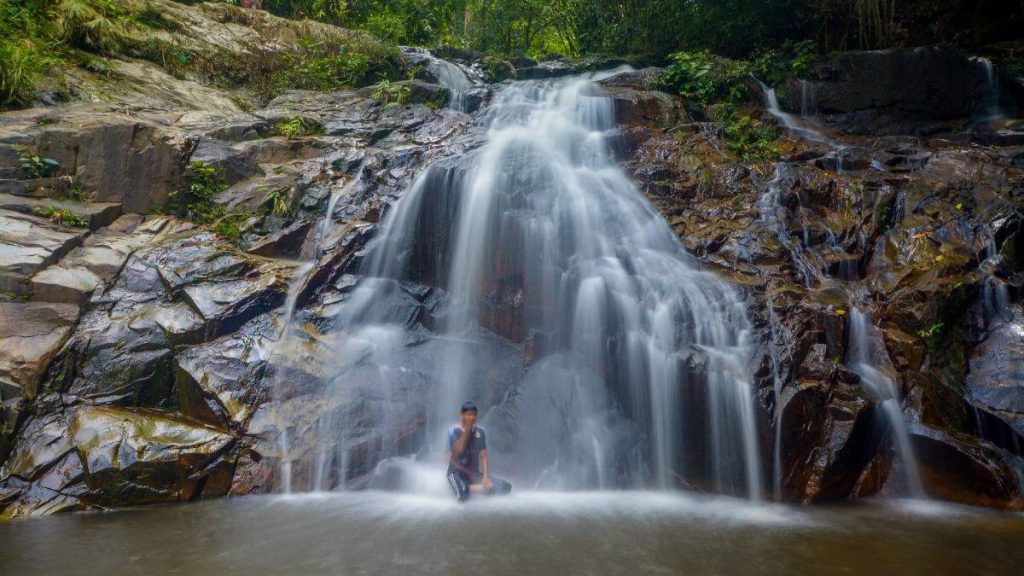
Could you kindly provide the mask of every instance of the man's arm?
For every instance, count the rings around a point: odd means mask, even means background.
[[[484,492],[490,492],[492,484],[489,474],[489,462],[488,451],[485,449],[480,451],[480,463],[482,475],[482,485]]]
[[[456,461],[467,449],[469,441],[472,432],[464,430],[463,432],[451,447],[449,459],[449,463],[458,468],[463,469]]]

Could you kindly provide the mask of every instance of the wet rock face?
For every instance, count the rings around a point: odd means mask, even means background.
[[[27,112],[15,116],[20,120],[0,128],[0,136],[17,132],[25,139],[20,145],[28,147],[41,156],[54,159],[72,176],[77,185],[94,192],[93,200],[120,204],[125,212],[145,213],[153,206],[166,203],[171,192],[180,186],[184,163],[193,145],[182,132],[167,127],[166,122],[174,118],[141,119],[82,106],[68,112],[51,116],[44,122]]]
[[[327,449],[346,454],[348,480],[366,486],[384,448],[398,453],[423,444],[431,382],[422,375],[437,353],[424,335],[443,324],[444,264],[454,201],[435,197],[435,209],[420,211],[422,233],[407,258],[411,283],[379,285],[382,313],[408,329],[394,356],[409,369],[387,383],[374,357],[355,344],[341,379],[336,353],[355,339],[339,316],[353,294],[383,217],[428,164],[437,190],[458,174],[443,159],[470,155],[482,140],[473,115],[435,108],[443,90],[418,79],[409,83],[415,103],[389,107],[367,92],[287,92],[253,115],[240,112],[225,97],[189,111],[178,84],[150,96],[171,114],[145,120],[74,104],[41,124],[31,112],[0,129],[0,159],[13,158],[10,143],[44,144],[117,210],[84,212],[88,226],[67,227],[31,214],[24,206],[52,200],[61,180],[34,181],[14,171],[0,172],[0,201],[0,288],[16,297],[0,300],[0,517],[266,492],[280,488],[282,460],[290,460],[296,489],[313,487],[318,457]],[[616,104],[616,152],[692,254],[707,268],[738,284],[749,296],[757,340],[766,352],[755,372],[765,483],[786,501],[815,502],[899,492],[899,459],[877,401],[849,367],[850,298],[871,313],[902,402],[927,493],[935,497],[986,506],[1015,507],[1021,503],[1015,469],[1020,467],[1023,440],[1018,311],[1000,323],[985,319],[985,290],[1002,285],[1010,301],[1020,294],[1024,244],[1018,198],[1024,182],[1020,148],[981,148],[942,138],[836,136],[844,147],[782,139],[783,166],[737,160],[713,123],[692,122],[683,102],[657,90],[658,69],[641,69],[601,81]],[[959,115],[973,103],[961,57],[942,52],[908,52],[883,61],[871,54],[838,59],[822,81],[818,107],[843,114]],[[544,355],[546,334],[523,334],[521,294],[497,284],[484,305],[486,351],[493,359],[478,393],[491,405],[495,446],[511,462],[517,458],[513,436],[521,400],[509,386]],[[230,186],[213,200],[229,213],[245,215],[237,243],[175,218],[136,214],[166,199],[189,161],[204,161]],[[513,61],[518,77],[550,77],[619,65],[614,61],[536,63]],[[317,445],[317,421],[323,415],[345,422],[344,444]],[[299,116],[323,133],[289,138],[280,135],[281,125]],[[295,321],[286,324],[284,305],[294,295]],[[688,357],[690,372],[700,374],[702,359],[696,352]],[[286,430],[292,440],[286,454],[277,439]],[[885,79],[871,87],[864,67]],[[936,93],[951,100],[931,110]],[[991,242],[999,258],[985,256]]]
[[[140,118],[86,104],[17,113],[0,128],[0,158],[17,159],[17,146],[41,146],[61,163],[56,177],[38,180],[0,166],[0,337],[0,517],[163,502],[276,490],[280,485],[277,433],[282,429],[272,391],[278,381],[309,383],[282,408],[296,422],[314,426],[323,391],[315,386],[332,376],[334,343],[345,339],[335,319],[355,280],[383,213],[407,190],[423,165],[438,157],[462,154],[479,144],[467,136],[473,117],[438,107],[446,95],[441,87],[417,81],[410,84],[415,102],[391,107],[363,92],[286,93],[252,116],[219,101],[182,101],[188,82],[169,79],[166,92],[138,83],[164,111]],[[189,161],[211,165],[228,188],[211,200],[227,214],[242,215],[239,238],[230,242],[216,225],[199,226],[172,217],[138,214],[166,201]],[[368,474],[375,464],[376,427],[385,413],[406,438],[421,432],[424,416],[414,402],[400,411],[388,412],[377,382],[366,378],[360,396],[335,408],[352,418],[353,474]],[[440,295],[423,286],[407,288],[408,300],[396,301],[395,314],[409,314],[410,323],[429,323]],[[283,336],[282,306],[292,284],[302,318]],[[87,225],[69,226],[32,213],[37,206],[51,206],[68,211]],[[313,134],[285,137],[280,126],[299,116]],[[312,466],[318,446],[298,446],[300,466]],[[87,201],[67,199],[71,181],[83,183]],[[291,353],[272,353],[284,337]],[[426,397],[422,381],[409,397]],[[323,218],[333,195],[335,211]]]
[[[895,50],[846,53],[823,64],[815,72],[823,79],[815,83],[814,104],[819,111],[826,114],[840,114],[875,109],[891,108],[899,112],[922,115],[938,119],[963,118],[971,115],[980,99],[979,72],[977,65],[955,50],[944,48],[915,48]]]
[[[8,503],[3,516],[141,504],[188,501],[203,493],[207,495],[225,494],[230,482],[231,467],[220,464],[234,441],[231,435],[172,413],[152,410],[80,405],[30,419],[20,432],[16,448],[0,471],[4,479],[0,487],[0,502]]]
[[[828,144],[783,138],[781,164],[742,162],[732,155],[714,124],[688,123],[684,117],[667,126],[649,114],[622,114],[625,163],[692,253],[711,268],[747,288],[766,353],[758,375],[763,412],[771,424],[764,445],[766,477],[773,476],[777,495],[786,500],[816,502],[862,496],[906,494],[905,477],[890,425],[856,373],[850,371],[850,301],[868,311],[881,330],[875,347],[887,360],[880,364],[897,384],[926,493],[933,497],[986,506],[1020,508],[1021,446],[1016,321],[985,321],[1000,293],[1018,294],[1020,262],[1005,255],[1015,253],[1015,221],[1024,174],[1014,160],[1019,148],[984,148],[937,137],[927,141],[907,135],[864,138],[848,133],[827,132]],[[842,57],[815,87],[819,111],[911,119],[890,129],[912,135],[933,118],[968,117],[974,112],[977,66],[959,55],[927,50],[893,54],[871,53]],[[643,79],[625,75],[606,81],[608,92],[641,90]],[[844,124],[835,115],[826,119],[855,132],[876,130],[866,124]],[[778,445],[778,462],[769,462],[773,443]],[[929,111],[935,98],[950,99]],[[917,78],[929,68],[935,77]]]
[[[0,290],[20,296],[30,293],[31,280],[35,274],[58,260],[80,242],[84,231],[63,229],[52,225],[41,217],[0,210]]]
[[[1024,331],[1022,311],[1016,307],[1007,311],[1005,317],[991,330],[987,333],[984,339],[974,350],[969,361],[970,367],[966,382],[967,401],[1003,421],[1018,435],[1024,437]]]

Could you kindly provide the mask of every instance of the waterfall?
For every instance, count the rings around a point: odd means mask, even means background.
[[[902,412],[899,391],[896,383],[888,373],[889,361],[879,329],[873,324],[869,315],[851,304],[850,309],[847,366],[861,378],[861,384],[870,395],[879,401],[883,416],[888,421],[897,456],[900,460],[905,473],[910,494],[913,498],[924,498],[925,494],[920,477],[919,468],[910,440],[908,428]]]
[[[307,240],[301,251],[303,258],[295,267],[291,277],[281,316],[281,327],[267,357],[267,364],[276,367],[270,388],[272,397],[279,401],[284,397],[288,385],[283,378],[284,368],[283,364],[294,346],[301,345],[300,341],[292,336],[292,331],[295,326],[295,315],[298,298],[315,268],[317,260],[320,256],[324,241],[334,229],[335,223],[333,215],[338,202],[361,180],[364,162],[361,162],[356,171],[355,176],[342,186],[333,187],[323,216],[315,229],[315,235]],[[292,444],[288,425],[284,423],[285,417],[278,409],[274,415],[280,426],[277,441],[280,456],[281,489],[285,494],[293,491]]]
[[[801,118],[806,119],[812,118],[816,115],[815,92],[815,87],[813,82],[801,79],[799,82],[801,89]]]
[[[667,224],[610,156],[608,140],[615,129],[613,103],[591,78],[520,82],[502,87],[483,120],[487,140],[478,151],[430,165],[386,217],[364,268],[367,277],[354,288],[338,318],[348,337],[337,355],[339,375],[326,393],[343,396],[351,388],[352,362],[400,373],[413,372],[430,383],[430,397],[416,399],[424,405],[426,438],[408,450],[444,454],[444,428],[454,421],[457,405],[470,398],[481,405],[484,425],[505,421],[506,460],[516,460],[519,477],[527,484],[568,488],[661,487],[697,484],[759,500],[764,496],[752,373],[760,358],[743,296],[728,283],[699,268]],[[426,285],[443,294],[430,335],[414,329],[393,314],[395,295],[414,290],[410,285]],[[495,365],[505,361],[498,350],[511,345],[531,348],[530,362],[495,372]],[[483,384],[497,380],[510,384],[509,392],[495,399]],[[319,433],[334,438],[339,434],[337,419],[324,417]],[[395,443],[382,442],[378,457],[396,455]],[[428,361],[408,362],[415,349]],[[380,438],[393,437],[393,432],[378,430]],[[503,436],[492,430],[493,443]]]
[[[424,48],[401,47],[402,52],[413,62],[422,66],[436,79],[438,83],[449,91],[448,107],[458,111],[467,111],[466,98],[474,84],[464,69],[452,62],[436,57],[428,50]]]
[[[986,246],[979,266],[985,274],[985,279],[982,291],[982,309],[986,326],[990,328],[997,321],[1013,314],[1008,314],[1009,300],[1009,292],[1006,284],[997,276],[996,272],[1001,262],[1001,256],[998,249],[995,236],[990,227],[985,225],[984,230],[987,240]]]
[[[982,70],[983,75],[985,79],[980,106],[983,116],[981,120],[992,126],[998,125],[1004,118],[1004,114],[1000,104],[1000,95],[998,75],[994,64],[987,58],[981,57],[977,57],[973,59]]]
[[[782,110],[778,101],[774,88],[754,78],[760,87],[765,99],[765,108],[767,112],[779,120],[788,131],[806,140],[821,143],[832,144],[828,137],[809,125],[807,121],[813,113],[813,84],[801,80],[802,112],[800,117]]]

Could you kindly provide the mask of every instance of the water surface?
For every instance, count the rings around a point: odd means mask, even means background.
[[[378,492],[349,492],[292,496],[257,497],[101,513],[82,513],[0,523],[0,574],[195,575],[359,574],[528,575],[597,574],[768,574],[1017,575],[1024,569],[1024,516],[936,504],[908,502],[862,503],[820,508],[756,505],[730,498],[654,492],[524,493],[460,505],[447,498]]]

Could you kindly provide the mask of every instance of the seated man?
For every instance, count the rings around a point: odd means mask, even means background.
[[[475,426],[479,410],[471,401],[462,404],[459,424],[455,424],[448,430],[449,462],[447,477],[450,485],[459,501],[467,501],[471,491],[487,494],[508,494],[511,490],[511,484],[503,479],[490,476],[485,432],[482,428]]]

